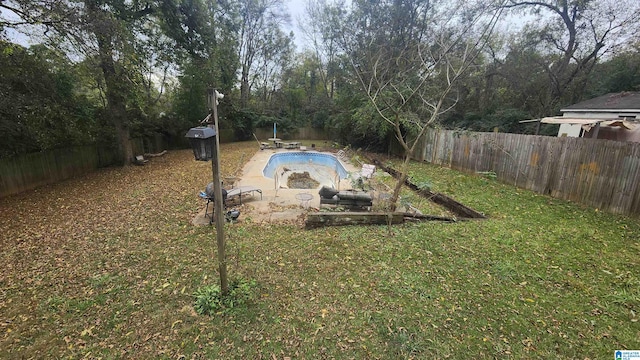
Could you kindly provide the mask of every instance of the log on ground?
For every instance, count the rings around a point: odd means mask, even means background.
[[[145,152],[144,157],[148,158],[153,157],[157,157],[164,156],[168,151],[166,150],[164,150],[158,153],[146,153]]]
[[[306,229],[311,229],[326,226],[362,225],[387,225],[390,220],[392,224],[404,223],[404,213],[352,212],[319,212],[307,214],[307,218],[305,224]]]
[[[451,222],[455,222],[459,221],[455,218],[432,215],[417,214],[409,213],[404,212],[406,213],[403,213],[405,220],[406,221],[432,221]],[[462,220],[466,220],[464,217]]]

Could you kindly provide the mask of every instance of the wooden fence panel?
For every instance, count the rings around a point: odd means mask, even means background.
[[[0,159],[0,198],[6,196],[30,190],[43,185],[54,183],[93,171],[98,168],[116,164],[120,161],[118,151],[92,146],[82,146],[72,148],[56,149],[44,152],[27,154],[14,158]],[[158,133],[150,137],[132,139],[132,147],[135,155],[160,152],[168,147],[167,140]],[[322,129],[302,128],[293,130],[290,135],[292,139],[307,140],[329,140],[328,132]],[[221,142],[231,142],[236,140],[232,129],[221,129],[220,134]],[[259,129],[260,133],[265,139],[272,136],[272,129]]]
[[[29,190],[46,184],[53,183],[92,171],[98,167],[108,165],[100,162],[108,158],[101,156],[97,148],[90,146],[78,147],[52,150],[45,152],[33,153],[10,159],[4,159],[0,161],[0,197],[9,195]]]
[[[303,128],[297,128],[286,132],[281,129],[276,129],[278,138],[285,140],[331,140],[332,138],[329,133],[329,132],[323,129],[319,129],[308,127]],[[254,129],[254,133],[260,141],[265,141],[269,138],[273,138],[273,127],[269,128],[260,128]]]
[[[640,186],[639,182],[640,176],[640,147],[634,147],[627,160],[629,178],[622,180],[625,181],[623,188],[628,189],[629,198],[624,200],[626,205],[627,203],[631,210],[630,212],[634,214],[640,214]]]
[[[577,202],[616,213],[640,215],[640,143],[565,137],[552,137],[499,133],[473,133],[442,130],[430,130],[421,140],[414,153],[415,159],[475,173],[489,171],[494,171],[500,181],[548,195]]]

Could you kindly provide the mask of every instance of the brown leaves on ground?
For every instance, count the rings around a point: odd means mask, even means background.
[[[154,158],[144,166],[117,167],[102,169],[82,177],[47,186],[0,200],[0,261],[4,267],[0,277],[0,357],[40,357],[70,355],[97,340],[99,347],[121,349],[123,356],[150,341],[162,342],[180,323],[156,334],[138,333],[154,326],[144,326],[150,322],[163,323],[158,319],[151,319],[145,313],[145,302],[163,308],[162,298],[172,294],[182,294],[185,307],[191,301],[190,276],[201,272],[212,264],[181,264],[181,256],[193,256],[181,244],[183,234],[198,236],[200,232],[210,233],[190,227],[189,222],[204,204],[197,194],[211,179],[211,162],[196,162],[190,150],[181,150]],[[223,176],[235,176],[256,149],[253,143],[222,144],[221,172]],[[132,341],[129,349],[123,348],[122,339],[109,335],[109,329],[139,340]],[[128,314],[113,313],[107,309],[112,302],[124,303]]]
[[[194,315],[192,294],[198,287],[217,283],[216,232],[212,226],[194,227],[189,222],[205,205],[197,195],[211,179],[211,163],[194,161],[191,151],[174,151],[141,167],[103,169],[83,177],[0,200],[0,348],[0,358],[368,358],[455,358],[460,352],[478,358],[571,358],[603,357],[615,348],[632,348],[638,339],[637,242],[640,226],[637,220],[608,215],[484,180],[437,167],[416,164],[412,176],[432,180],[435,185],[495,214],[484,222],[426,223],[398,226],[392,239],[384,226],[328,228],[304,231],[296,223],[278,224],[249,221],[243,204],[243,221],[228,226],[227,261],[230,277],[257,280],[254,303],[230,315],[206,317]],[[257,149],[255,142],[222,145],[222,176],[234,175]],[[288,210],[274,204],[271,210]]]

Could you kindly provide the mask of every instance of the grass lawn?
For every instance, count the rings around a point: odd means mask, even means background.
[[[195,314],[193,293],[200,287],[218,283],[214,228],[190,226],[190,220],[205,205],[196,195],[210,179],[210,163],[194,161],[191,151],[174,151],[141,167],[103,169],[87,176],[0,200],[0,358],[270,358],[418,358],[431,359],[508,358],[611,359],[615,349],[640,349],[640,221],[597,211],[508,186],[486,178],[423,164],[412,164],[411,175],[415,182],[430,181],[434,191],[442,192],[489,216],[488,220],[449,224],[433,222],[395,226],[391,237],[386,226],[327,228],[307,231],[294,224],[260,225],[248,221],[228,226],[228,257],[230,278],[256,281],[250,303],[210,317]],[[255,142],[222,144],[222,175],[231,175],[257,151]]]

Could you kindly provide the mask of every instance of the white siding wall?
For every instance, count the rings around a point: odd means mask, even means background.
[[[561,124],[559,129],[558,136],[559,137],[580,137],[581,131],[581,125],[577,124]]]

